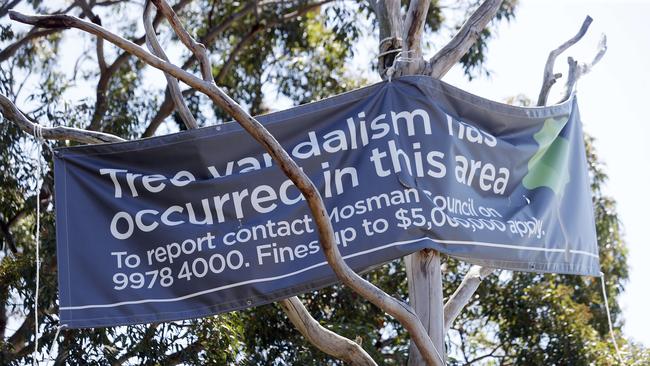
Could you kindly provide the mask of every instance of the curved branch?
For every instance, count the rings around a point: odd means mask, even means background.
[[[129,60],[130,55],[128,52],[124,52],[117,56],[111,65],[107,67],[104,71],[100,72],[100,77],[97,84],[96,91],[96,98],[94,110],[88,129],[93,130],[98,130],[102,127],[101,123],[104,116],[108,109],[108,100],[106,94],[111,80],[115,73]],[[193,0],[180,0],[172,7],[176,11],[181,9]],[[157,13],[153,20],[153,24],[155,28],[163,19],[161,14]],[[133,43],[140,45],[146,41],[146,35],[145,35],[133,40]]]
[[[327,329],[323,327],[310,315],[308,311],[302,303],[297,297],[292,297],[279,302],[293,324],[308,341],[322,351],[332,356],[356,366],[374,366],[378,365],[374,361],[363,349],[360,345]]]
[[[561,74],[554,74],[553,69],[556,58],[570,47],[580,41],[587,31],[593,20],[590,16],[587,16],[577,34],[549,53],[544,70],[544,75],[542,84],[538,98],[537,106],[546,106],[549,93],[551,88],[556,82],[559,77],[561,77]]]
[[[435,78],[440,78],[450,70],[468,51],[478,38],[483,30],[496,14],[503,0],[485,0],[463,25],[452,39],[429,60],[425,73]]]
[[[190,86],[205,94],[216,104],[235,119],[272,157],[285,174],[296,186],[305,198],[318,229],[321,247],[329,264],[339,280],[369,301],[397,319],[409,333],[423,355],[425,362],[429,365],[443,365],[443,359],[433,345],[425,329],[412,308],[405,303],[390,296],[354,272],[344,261],[337,246],[333,228],[321,196],[315,185],[264,126],[251,116],[238,104],[212,82],[207,82],[180,68],[149,53],[139,46],[99,26],[72,16],[62,15],[25,15],[14,11],[9,14],[13,20],[42,27],[74,27],[103,38],[108,41],[136,56],[144,62],[170,74]]]
[[[120,142],[126,140],[110,134],[67,127],[59,126],[57,127],[41,127],[42,137],[46,139],[59,140],[70,140],[83,143],[97,143]],[[5,96],[0,93],[0,111],[5,118],[15,123],[25,132],[33,136],[38,124],[31,121],[16,107],[14,103]]]
[[[255,35],[261,31],[268,28],[303,15],[308,12],[334,0],[324,0],[318,2],[307,4],[296,10],[281,17],[274,21],[256,24],[251,31],[244,36],[230,53],[226,61],[221,67],[214,80],[217,85],[222,84],[226,76],[234,64],[238,55],[255,39]],[[163,102],[142,135],[142,137],[148,137],[152,136],[162,123],[173,111],[173,104],[170,95],[166,93]],[[208,43],[214,41],[220,30],[224,30],[235,21],[250,12],[255,8],[255,2],[229,17],[223,22],[208,32],[204,37],[200,39],[200,43]],[[180,68],[185,69],[192,66],[196,59],[196,55],[192,54],[183,64]],[[257,5],[259,6],[268,4],[264,2]],[[187,90],[183,93],[194,92],[191,90]]]
[[[565,94],[557,103],[561,103],[569,99],[576,87],[578,81],[581,77],[590,72],[593,67],[602,59],[607,50],[607,37],[603,34],[599,43],[597,52],[593,60],[589,64],[585,63],[579,64],[570,57],[568,58],[569,70],[565,87]]]
[[[208,54],[206,48],[203,44],[196,42],[194,38],[188,33],[181,23],[175,12],[167,2],[163,0],[150,0],[158,9],[161,14],[165,17],[180,40],[193,54],[199,60],[201,72],[204,81],[208,81],[212,80],[212,72]]]
[[[25,36],[19,40],[9,45],[0,51],[0,62],[5,61],[11,57],[22,47],[28,43],[38,38],[45,37],[59,32],[59,29],[47,29],[37,30],[35,27],[26,33]]]
[[[451,327],[454,321],[471,299],[473,295],[478,288],[483,279],[492,273],[495,269],[476,265],[472,265],[464,277],[461,283],[453,294],[444,305],[444,332],[446,333]]]
[[[167,83],[169,94],[182,120],[187,128],[190,129],[197,128],[198,124],[184,101],[178,80],[174,78],[166,73],[164,73]],[[151,12],[153,8],[151,5],[151,1],[147,0],[145,6],[143,13],[143,21],[146,34],[146,42],[149,49],[152,53],[164,60],[170,62],[157,39],[152,20],[151,19]]]

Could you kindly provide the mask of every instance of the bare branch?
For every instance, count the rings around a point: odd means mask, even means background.
[[[211,64],[207,53],[206,48],[203,44],[196,42],[194,38],[188,33],[181,23],[175,12],[167,2],[163,0],[151,0],[154,4],[167,20],[176,34],[184,45],[192,52],[199,61],[202,76],[203,80],[213,82]]]
[[[431,2],[430,0],[411,0],[404,23],[403,36],[402,56],[408,58],[409,62],[405,62],[400,66],[402,74],[414,74],[424,66],[424,60],[422,56],[422,51],[421,42],[424,29],[424,25],[429,6]]]
[[[100,17],[93,12],[91,6],[84,0],[75,0],[75,2],[82,10],[83,15],[85,16],[94,23],[100,25],[102,24]],[[107,66],[104,55],[104,41],[101,39],[96,39],[96,53],[98,65],[100,70],[103,71],[107,69]]]
[[[377,366],[374,361],[363,349],[360,345],[323,327],[310,315],[308,311],[302,303],[297,297],[292,297],[279,302],[291,321],[305,338],[319,349],[324,352],[332,356],[354,365],[365,366]]]
[[[337,246],[332,225],[320,194],[313,183],[266,128],[250,115],[238,104],[214,84],[198,78],[190,73],[151,54],[132,42],[124,39],[99,26],[72,16],[62,15],[38,16],[22,14],[14,11],[9,13],[12,20],[43,27],[74,27],[103,38],[121,48],[136,56],[146,63],[168,73],[192,87],[205,94],[216,104],[235,119],[272,157],[285,174],[301,192],[306,200],[318,229],[321,246],[328,262],[340,281],[350,287],[356,292],[398,320],[410,334],[428,365],[443,365],[443,361],[413,309],[405,303],[390,296],[352,271],[344,261]]]
[[[125,141],[126,140],[110,134],[67,127],[59,126],[57,127],[41,127],[43,138],[57,140],[70,140],[85,143],[101,143]],[[35,128],[37,128],[36,123],[31,121],[16,107],[14,103],[5,96],[0,93],[0,110],[5,118],[15,123],[25,132],[29,134],[34,135]]]
[[[483,30],[496,14],[503,0],[485,0],[463,25],[453,38],[429,60],[425,73],[435,78],[440,78],[450,70],[467,52],[478,38]]]
[[[257,34],[264,30],[300,16],[320,6],[334,0],[325,0],[323,1],[307,4],[273,21],[256,24],[237,44],[230,53],[214,79],[216,85],[221,85],[224,81],[226,76],[230,71],[240,53],[244,51],[249,44],[254,41]],[[162,123],[173,111],[173,103],[170,95],[166,93],[165,98],[163,102],[145,130],[142,137],[148,137],[152,136]],[[206,43],[212,42],[216,38],[218,29],[225,29],[236,20],[254,9],[254,5],[249,8],[247,6],[237,13],[236,17],[231,16],[207,33],[199,42]],[[196,57],[193,53],[183,64],[180,68],[187,69],[196,61]],[[194,90],[185,90],[183,94],[192,93]],[[267,3],[261,3],[260,5],[264,5]]]
[[[565,94],[557,103],[561,103],[569,99],[576,87],[578,81],[581,77],[590,72],[594,65],[596,65],[603,57],[607,50],[607,37],[603,34],[598,46],[597,52],[594,58],[589,64],[585,63],[579,64],[570,57],[568,58],[569,70],[565,87]]]
[[[492,273],[495,269],[473,265],[468,271],[460,284],[454,293],[444,305],[444,332],[446,333],[462,310],[469,302],[483,279]]]
[[[93,130],[99,130],[102,126],[102,120],[108,108],[107,91],[111,80],[114,74],[129,60],[130,56],[129,52],[123,52],[115,58],[115,60],[107,68],[104,72],[100,72],[100,77],[97,84],[96,91],[96,98],[94,112],[89,125],[88,129]],[[180,0],[172,7],[176,11],[181,9],[193,0]],[[153,21],[154,28],[161,22],[163,18],[161,14],[157,13]],[[134,43],[140,45],[144,43],[146,39],[146,34],[132,41]]]
[[[185,104],[178,80],[165,73],[164,74],[167,81],[168,91],[179,114],[186,127],[189,129],[197,128],[198,125],[192,114],[186,104]],[[147,41],[146,39],[147,45],[151,52],[162,59],[169,62],[169,60],[157,39],[151,16],[151,12],[153,8],[150,1],[146,1],[145,7],[143,13],[143,20]]]
[[[545,65],[543,81],[538,98],[537,106],[543,106],[547,104],[548,96],[551,88],[556,82],[559,77],[561,77],[561,74],[554,74],[553,70],[555,61],[558,56],[580,40],[586,33],[593,20],[590,16],[587,16],[577,34],[554,50],[550,52]]]

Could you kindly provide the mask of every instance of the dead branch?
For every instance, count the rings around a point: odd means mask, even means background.
[[[483,30],[496,14],[503,0],[485,0],[463,25],[452,39],[429,60],[425,74],[430,75],[435,78],[440,78],[450,70],[468,51],[478,38]]]
[[[603,34],[598,45],[597,52],[593,60],[589,63],[582,63],[580,64],[571,57],[568,58],[569,70],[565,87],[565,92],[563,97],[557,103],[561,103],[569,99],[571,95],[574,91],[580,78],[591,71],[591,70],[603,57],[607,50],[607,37]]]
[[[44,139],[63,140],[69,140],[84,143],[102,143],[126,141],[114,135],[104,133],[67,127],[59,126],[57,127],[41,127],[42,135]],[[14,103],[5,96],[0,93],[0,110],[5,118],[15,123],[25,132],[33,136],[37,127],[36,123],[31,121],[16,107]]]
[[[178,80],[165,73],[164,73],[167,83],[169,94],[183,122],[188,129],[198,128],[198,124],[184,101]],[[149,49],[155,55],[168,62],[170,62],[157,39],[153,23],[151,19],[151,13],[153,8],[150,1],[146,1],[143,13],[143,20],[146,36],[146,42]]]
[[[545,65],[544,72],[544,76],[537,103],[537,106],[543,106],[547,104],[548,96],[551,88],[556,82],[558,78],[562,76],[561,74],[554,74],[553,70],[556,58],[570,47],[580,41],[586,33],[593,20],[590,16],[587,16],[577,34],[567,41],[562,44],[557,48],[550,52]]]
[[[302,303],[297,297],[292,297],[279,302],[293,324],[308,341],[324,352],[337,358],[356,366],[374,366],[378,365],[374,361],[363,349],[360,345],[323,327],[310,315],[308,311]]]
[[[473,265],[472,265],[464,277],[461,283],[453,294],[444,305],[444,332],[446,333],[462,310],[468,303],[484,278],[490,275],[495,269]]]
[[[170,74],[190,86],[205,94],[216,104],[235,119],[246,131],[262,145],[286,175],[302,193],[306,200],[318,229],[321,246],[329,264],[340,281],[399,321],[411,335],[424,357],[425,361],[428,365],[443,365],[442,358],[433,345],[425,329],[412,308],[403,302],[390,296],[352,271],[343,260],[337,246],[332,225],[319,192],[309,178],[268,131],[238,104],[212,82],[207,82],[176,66],[157,57],[135,44],[95,24],[67,15],[27,15],[13,11],[9,13],[12,20],[41,27],[61,27],[76,28],[103,38],[137,57],[144,62]]]

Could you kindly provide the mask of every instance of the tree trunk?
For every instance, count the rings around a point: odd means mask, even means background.
[[[444,329],[443,308],[442,280],[440,255],[437,251],[426,249],[410,255],[405,258],[405,262],[408,281],[409,296],[411,305],[415,310],[416,314],[423,324],[435,347],[446,361],[444,341],[445,333]],[[412,342],[409,349],[409,353],[408,366],[415,366],[425,364],[422,356],[417,347]]]

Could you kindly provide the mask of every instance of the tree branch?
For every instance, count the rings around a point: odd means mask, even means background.
[[[485,0],[463,25],[452,39],[429,60],[425,73],[435,78],[440,78],[450,70],[468,51],[478,38],[483,30],[496,14],[503,0]]]
[[[13,20],[42,27],[74,27],[103,38],[108,41],[136,56],[144,62],[170,74],[190,86],[205,94],[216,104],[235,119],[270,155],[286,175],[296,186],[305,198],[318,229],[321,247],[329,264],[340,281],[371,302],[398,320],[410,334],[428,365],[443,365],[443,359],[433,345],[425,329],[412,308],[405,303],[390,296],[352,271],[344,261],[337,246],[332,225],[320,194],[314,184],[263,125],[247,113],[244,109],[213,83],[200,79],[188,72],[149,53],[139,46],[95,24],[68,15],[32,16],[13,11],[9,14]]]
[[[226,76],[234,64],[238,55],[245,50],[248,45],[255,40],[255,36],[263,30],[302,15],[315,8],[334,0],[326,0],[305,5],[300,8],[273,21],[262,24],[258,23],[244,36],[230,53],[214,79],[216,84],[219,85],[223,83]],[[143,134],[143,138],[152,136],[162,123],[173,111],[173,105],[170,94],[166,93],[165,98]],[[226,28],[233,22],[254,9],[254,5],[249,8],[245,7],[239,12],[236,17],[228,17],[226,21],[215,27],[210,31],[200,41],[201,43],[212,42],[217,35],[216,30]],[[196,57],[193,53],[183,64],[180,68],[187,69],[196,61]],[[186,90],[183,94],[193,92],[193,90]],[[257,4],[264,5],[267,3]]]
[[[151,0],[153,3],[167,20],[180,40],[192,53],[199,61],[202,76],[205,81],[212,81],[212,75],[211,64],[207,53],[206,48],[203,44],[196,42],[194,38],[188,33],[181,23],[175,12],[167,2],[163,0]]]
[[[476,265],[472,265],[464,277],[461,283],[453,294],[444,305],[444,332],[446,333],[450,328],[456,318],[471,299],[483,279],[492,273],[494,269]]]
[[[197,128],[198,124],[184,101],[178,80],[166,73],[163,73],[167,81],[168,92],[182,120],[187,128],[190,129]],[[169,60],[157,39],[157,38],[151,17],[151,12],[153,8],[151,5],[151,1],[147,0],[143,12],[143,20],[146,36],[146,42],[149,49],[155,55],[168,62]]]
[[[538,97],[537,106],[546,106],[549,93],[551,88],[556,82],[558,78],[562,76],[561,74],[554,74],[553,71],[555,61],[558,56],[580,40],[586,33],[593,20],[590,16],[587,16],[577,34],[554,50],[550,52],[545,65],[543,80],[539,95]]]
[[[379,25],[379,39],[380,37],[378,60],[378,71],[383,80],[386,78],[386,72],[393,64],[398,52],[401,50],[402,46],[403,23],[400,11],[400,0],[386,0],[384,1],[370,1],[371,8],[372,7]]]
[[[363,349],[360,345],[323,327],[310,315],[308,311],[302,303],[297,297],[292,297],[279,302],[293,324],[308,341],[322,351],[334,357],[356,366],[374,366],[378,365],[374,361]]]
[[[578,81],[581,77],[590,72],[593,67],[602,59],[607,50],[607,37],[603,34],[598,45],[597,52],[593,59],[589,64],[585,63],[579,64],[570,57],[568,58],[569,70],[565,87],[565,94],[557,103],[561,103],[569,99],[576,87]]]
[[[24,46],[28,43],[38,38],[45,37],[59,32],[59,29],[51,29],[37,30],[36,28],[32,28],[27,34],[17,41],[9,45],[0,51],[0,62],[4,62],[15,54],[20,48]]]
[[[130,55],[128,52],[123,52],[115,58],[113,62],[104,72],[100,72],[100,77],[97,84],[96,91],[96,98],[94,111],[88,129],[93,130],[100,130],[102,126],[102,120],[108,108],[107,91],[113,76],[129,59]],[[181,9],[191,2],[193,0],[179,0],[178,3],[172,8],[176,11]],[[157,13],[153,21],[154,28],[160,23],[163,18],[161,14]],[[146,41],[146,34],[132,41],[139,46]]]
[[[42,137],[46,139],[59,140],[70,140],[83,143],[101,143],[125,141],[126,140],[110,134],[67,127],[59,126],[57,127],[40,127],[42,131]],[[14,103],[5,96],[0,93],[0,111],[5,118],[15,123],[25,132],[33,136],[38,124],[31,121],[16,107]]]

